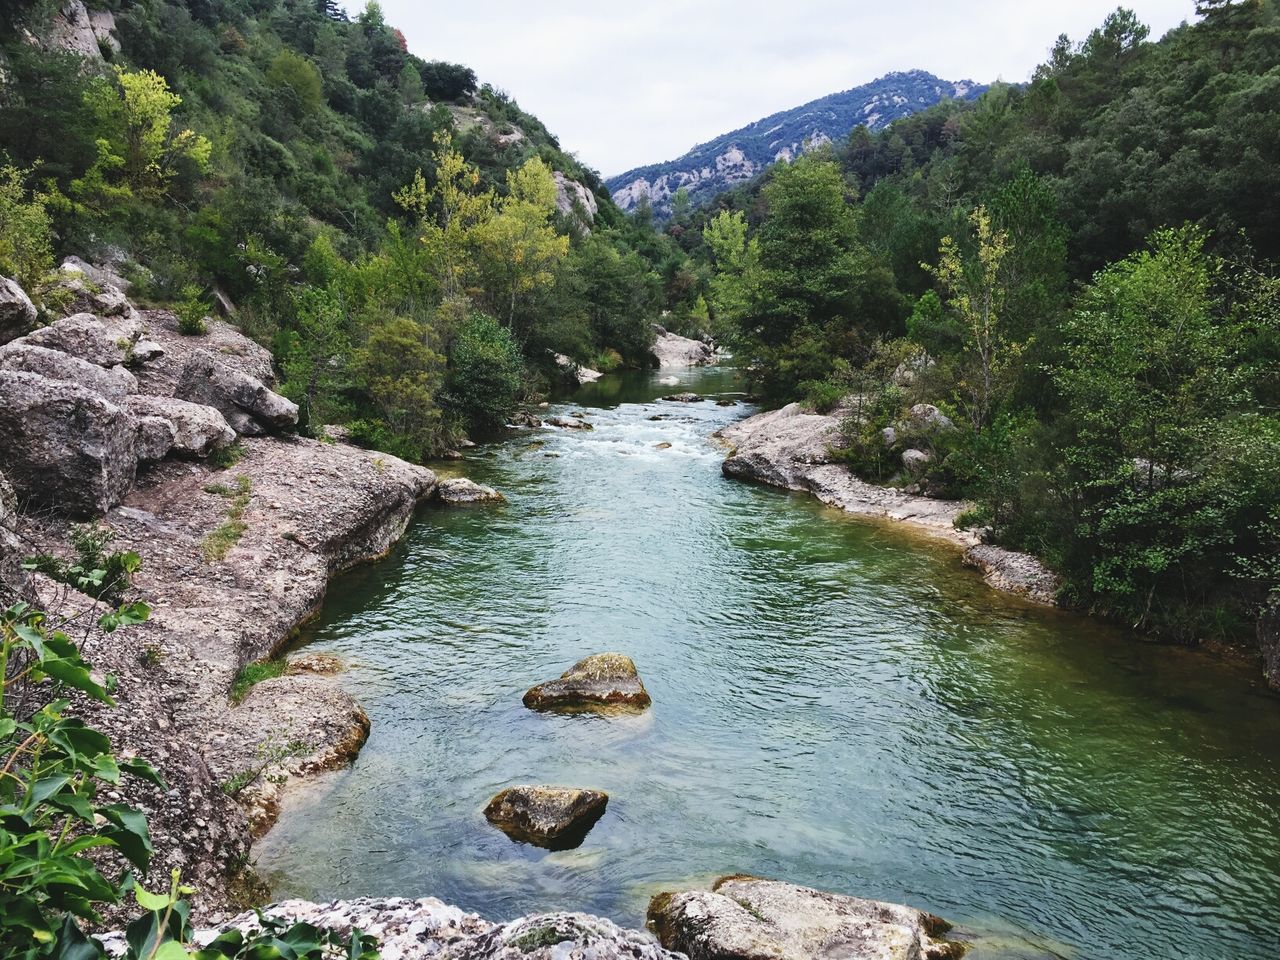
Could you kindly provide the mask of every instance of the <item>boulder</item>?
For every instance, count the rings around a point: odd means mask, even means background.
[[[17,526],[17,503],[14,489],[4,474],[0,472],[0,607],[6,606],[20,595],[26,582],[26,575],[22,568],[24,552],[16,534]]]
[[[716,400],[716,406],[721,407],[735,407],[738,405],[738,401],[728,398],[723,398]]]
[[[202,944],[234,929],[247,936],[263,931],[263,917],[289,925],[302,922],[348,939],[356,929],[377,939],[381,955],[388,960],[685,960],[663,949],[650,933],[620,928],[608,919],[567,912],[528,915],[498,925],[434,898],[377,897],[320,903],[287,901],[241,914],[214,929],[197,931],[195,939]],[[124,954],[127,944],[123,932],[103,936],[110,957]]]
[[[112,330],[97,317],[88,313],[80,313],[54,322],[29,334],[17,342],[59,351],[95,365],[108,368],[123,365],[129,357],[128,351],[131,344],[126,336],[117,335],[122,331]]]
[[[651,349],[654,356],[658,362],[660,368],[687,367],[706,365],[715,362],[715,349],[705,342],[677,335],[658,328],[659,332]]]
[[[1264,674],[1270,687],[1274,690],[1280,691],[1280,598],[1277,598],[1265,609],[1258,621],[1257,634],[1264,667]]]
[[[49,379],[79,384],[115,403],[121,403],[128,395],[137,393],[138,387],[136,378],[122,366],[102,367],[63,352],[19,341],[0,347],[0,369],[31,372]]]
[[[689,392],[683,392],[663,397],[663,400],[671,402],[690,403],[694,403],[703,401],[703,397],[695,393]]]
[[[832,450],[843,443],[839,419],[835,416],[808,412],[797,402],[738,422],[719,431],[717,436],[733,446],[733,451],[721,467],[727,477],[756,481],[791,489],[803,489],[808,467],[832,462]]]
[[[560,416],[553,416],[548,418],[543,422],[547,425],[564,429],[587,430],[595,429],[590,423],[584,420],[576,418]]]
[[[556,365],[566,374],[580,385],[596,382],[603,377],[602,373],[580,365],[564,354],[553,354]]]
[[[584,230],[588,232],[598,214],[598,202],[594,194],[583,184],[569,178],[560,171],[555,171],[553,177],[556,188],[556,205],[558,213],[565,217],[575,216]]]
[[[917,476],[922,475],[933,459],[930,453],[916,449],[909,449],[904,451],[901,458],[903,466],[910,475]]]
[[[127,398],[125,406],[138,417],[160,417],[170,423],[173,431],[172,452],[185,457],[204,458],[234,442],[235,434],[222,414],[216,408],[174,398],[138,395]]]
[[[515,427],[532,428],[538,428],[543,425],[543,421],[526,410],[519,410],[512,417],[509,426]]]
[[[465,504],[502,502],[506,499],[494,488],[478,484],[466,478],[453,478],[440,481],[437,489],[440,500],[448,504]]]
[[[741,876],[721,878],[711,890],[658,894],[649,905],[648,920],[665,948],[685,954],[691,960],[889,960],[949,960],[963,956],[964,945],[940,939],[950,928],[946,922],[914,908],[818,891],[786,883]]]
[[[163,417],[153,416],[139,416],[137,420],[138,428],[136,448],[136,455],[139,463],[155,463],[165,458],[174,446],[176,431],[173,423]]]
[[[589,831],[604,813],[608,800],[608,795],[600,791],[563,787],[522,785],[503,790],[491,799],[484,811],[486,819],[514,840],[552,849],[571,849],[580,845]]]
[[[896,428],[889,426],[882,429],[880,432],[883,444],[887,448],[892,448],[897,442],[898,436]]]
[[[13,280],[0,276],[0,345],[24,335],[37,322],[37,310],[23,289]]]
[[[529,709],[563,712],[604,712],[645,710],[652,702],[631,658],[616,652],[589,656],[577,662],[558,679],[535,685],[524,694],[523,702]]]
[[[271,390],[259,379],[229,366],[207,351],[195,350],[190,355],[176,386],[175,396],[181,399],[213,407],[219,410],[237,433],[250,436],[291,430],[297,425],[298,409],[295,404]]]
[[[121,293],[127,295],[132,285],[129,281],[122,276],[113,265],[92,264],[77,256],[71,256],[64,259],[59,267],[63,273],[73,275],[79,274],[87,277],[89,281],[100,288],[113,287]]]
[[[100,515],[118,504],[132,485],[136,472],[137,417],[82,385],[49,379],[30,372],[0,370],[0,458],[20,496],[77,515]]]
[[[70,294],[71,298],[69,305],[71,312],[88,312],[103,318],[118,317],[135,324],[139,324],[140,316],[118,282],[128,285],[107,268],[93,267],[76,258],[70,258],[62,264],[58,285]]]
[[[954,423],[933,404],[917,404],[910,408],[910,420],[916,427],[925,429],[932,432],[941,432],[955,430]]]

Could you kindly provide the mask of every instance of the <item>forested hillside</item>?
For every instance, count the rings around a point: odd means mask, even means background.
[[[1275,276],[1280,247],[1280,18],[1269,0],[1204,0],[1186,24],[1156,43],[1132,13],[1121,9],[1080,44],[1061,37],[1028,86],[994,88],[972,105],[953,101],[900,121],[879,135],[860,128],[823,155],[812,154],[718,200],[719,209],[672,228],[713,268],[710,311],[751,362],[760,388],[776,403],[801,398],[824,410],[853,394],[856,406],[846,408],[847,462],[863,477],[978,501],[972,520],[992,538],[1043,557],[1067,577],[1066,599],[1184,641],[1244,637],[1280,572],[1280,284]],[[935,404],[945,419],[909,415],[919,403]]]
[[[464,430],[481,431],[501,423],[519,398],[554,372],[551,350],[603,367],[648,364],[651,324],[665,304],[664,261],[680,255],[672,240],[634,229],[616,210],[596,175],[564,152],[543,125],[462,65],[418,59],[374,2],[352,21],[338,4],[324,0],[97,0],[87,6],[31,0],[5,6],[0,93],[0,273],[16,277],[39,298],[42,278],[66,253],[119,263],[145,301],[180,304],[193,332],[215,299],[234,306],[236,323],[274,349],[288,395],[301,404],[305,424],[348,423],[363,441],[417,459],[450,445]]]

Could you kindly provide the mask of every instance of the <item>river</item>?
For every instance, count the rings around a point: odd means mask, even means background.
[[[426,509],[391,557],[339,579],[305,642],[350,661],[343,681],[370,713],[374,732],[354,766],[290,796],[279,824],[254,850],[275,897],[436,896],[497,920],[546,909],[583,909],[638,927],[652,893],[738,871],[925,908],[983,934],[973,957],[1274,959],[1280,942],[1280,704],[1247,669],[1183,650],[1145,645],[1121,631],[1060,612],[1034,608],[992,591],[948,549],[897,527],[847,518],[804,497],[724,480],[712,432],[751,408],[663,402],[660,395],[685,388],[715,396],[741,395],[732,369],[682,370],[678,388],[658,383],[659,373],[606,378],[548,412],[586,411],[594,431],[542,430],[475,449],[457,471],[503,490],[510,502],[497,508]],[[513,843],[480,813],[491,794],[513,783],[556,783],[608,790],[609,809],[579,849],[552,853]],[[624,719],[533,714],[521,705],[522,691],[593,652],[632,655],[655,701],[649,713]]]

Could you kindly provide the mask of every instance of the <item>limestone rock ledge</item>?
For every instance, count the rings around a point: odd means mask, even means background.
[[[498,925],[435,899],[367,898],[321,904],[290,900],[264,909],[266,916],[289,923],[302,922],[346,936],[355,929],[378,938],[383,960],[600,960],[683,960],[679,954],[668,952],[648,933],[620,928],[607,919],[575,913],[558,912],[524,917]],[[204,944],[233,927],[247,934],[261,929],[256,913],[243,913],[216,929],[201,931],[196,938]],[[112,954],[122,954],[125,945],[121,934],[112,934],[102,940]]]
[[[851,514],[906,523],[930,536],[956,545],[965,551],[965,563],[978,569],[990,586],[1045,605],[1053,605],[1058,583],[1057,577],[1033,556],[982,543],[973,532],[955,528],[955,519],[971,505],[963,502],[937,500],[863,482],[838,463],[831,452],[842,444],[839,416],[808,412],[799,404],[793,404],[742,420],[722,429],[715,436],[732,447],[722,469],[725,476],[812,494],[824,503]]]

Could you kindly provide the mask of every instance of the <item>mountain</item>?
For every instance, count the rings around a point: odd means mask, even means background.
[[[647,196],[659,216],[670,212],[671,197],[683,186],[695,207],[727,189],[747,181],[778,160],[789,160],[814,145],[842,140],[859,124],[876,131],[903,117],[928,108],[945,99],[974,99],[988,87],[968,81],[945,81],[923,70],[891,73],[869,83],[774,114],[695,147],[679,159],[637,168],[605,181],[617,205],[628,212]]]

